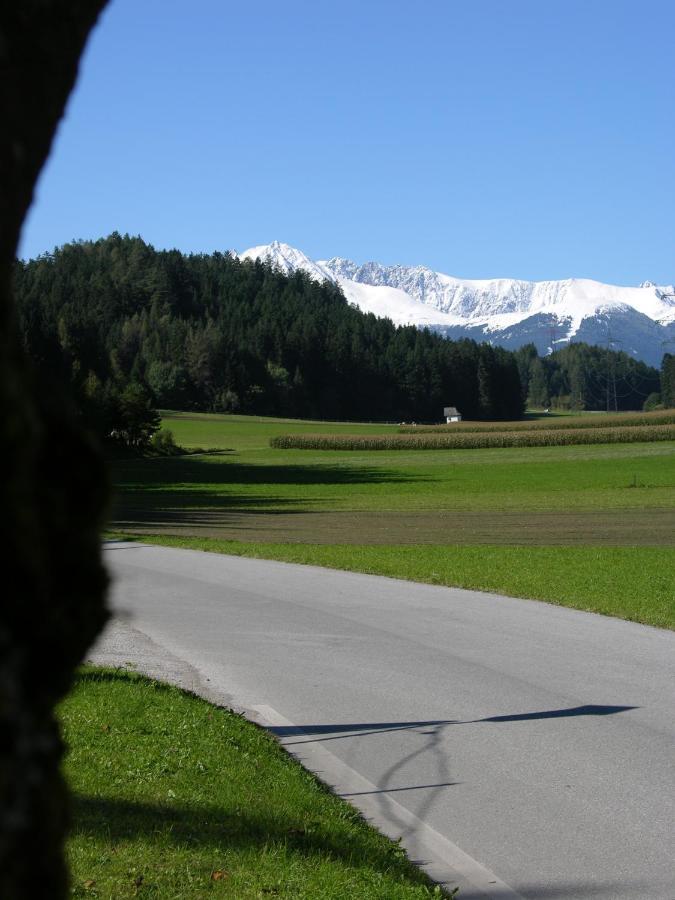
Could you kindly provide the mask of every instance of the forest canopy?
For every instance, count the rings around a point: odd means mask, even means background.
[[[655,405],[662,405],[659,390],[665,367],[660,378],[659,371],[623,352],[579,342],[572,342],[548,356],[540,357],[534,345],[529,344],[517,349],[516,354],[528,406],[532,408],[550,407],[563,409],[621,411],[642,409],[650,398],[658,397]],[[666,367],[667,354],[663,361]]]
[[[16,264],[15,288],[26,349],[38,369],[69,384],[88,418],[104,432],[117,397],[132,383],[141,386],[159,407],[335,419],[378,420],[439,420],[444,406],[455,405],[470,418],[515,418],[523,413],[523,398],[514,354],[469,340],[454,342],[412,326],[400,327],[350,306],[336,284],[315,282],[301,271],[289,276],[258,261],[241,261],[228,253],[185,255],[176,250],[158,252],[140,238],[114,234],[95,242],[74,242],[33,260]]]

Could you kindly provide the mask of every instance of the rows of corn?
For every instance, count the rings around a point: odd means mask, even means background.
[[[498,432],[523,431],[586,429],[617,427],[636,427],[641,426],[675,424],[675,410],[658,410],[645,413],[630,413],[604,414],[554,418],[548,420],[497,422],[466,422],[434,425],[402,426],[398,429],[399,433],[411,434],[428,433],[457,433],[493,431]]]
[[[342,451],[472,449],[515,447],[522,447],[645,442],[675,440],[675,423],[589,428],[532,428],[528,430],[495,430],[483,429],[473,432],[449,430],[431,432],[419,430],[409,433],[374,435],[295,434],[277,436],[270,439],[270,446],[277,449],[338,450]]]

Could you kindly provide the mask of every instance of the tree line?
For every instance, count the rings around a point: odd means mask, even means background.
[[[14,277],[20,327],[26,350],[45,382],[65,384],[89,426],[103,438],[114,437],[131,446],[141,446],[157,426],[156,408],[230,412],[337,420],[439,421],[444,406],[454,405],[469,419],[517,419],[527,406],[579,409],[640,409],[651,394],[653,403],[672,404],[675,391],[673,356],[666,354],[662,373],[623,353],[575,342],[543,358],[531,343],[514,352],[468,340],[453,341],[413,326],[399,326],[349,305],[337,284],[316,282],[302,271],[289,275],[259,261],[243,261],[227,253],[185,255],[177,250],[158,251],[138,237],[114,233],[105,239],[69,243],[33,260],[16,262]]]
[[[527,405],[532,408],[558,408],[576,410],[594,410],[621,411],[672,405],[675,385],[675,369],[668,354],[664,356],[662,372],[622,352],[580,342],[570,344],[544,357],[540,357],[534,344],[528,344],[515,351]]]
[[[115,233],[101,240],[70,243],[36,259],[16,262],[15,287],[21,331],[28,354],[44,377],[67,385],[88,423],[102,436],[118,435],[131,444],[143,439],[129,423],[143,420],[143,408],[170,408],[328,419],[413,421],[439,421],[444,406],[456,405],[468,419],[513,419],[523,415],[524,399],[516,356],[511,352],[469,340],[452,341],[412,326],[400,327],[350,306],[336,284],[315,282],[302,271],[289,275],[259,261],[242,261],[228,253],[186,255],[176,250],[158,251],[140,238]]]

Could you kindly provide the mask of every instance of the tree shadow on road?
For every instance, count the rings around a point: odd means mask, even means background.
[[[446,789],[459,783],[452,778],[449,755],[442,745],[443,731],[450,726],[515,723],[589,716],[602,716],[611,715],[637,708],[633,706],[617,706],[588,704],[577,707],[492,716],[471,720],[444,719],[401,722],[379,722],[324,725],[279,726],[268,729],[281,740],[283,746],[290,747],[308,743],[319,743],[406,731],[413,732],[423,737],[419,745],[398,760],[383,773],[375,790],[359,793],[375,795],[384,821],[394,821],[404,839],[414,833],[416,827],[400,816],[398,808],[390,802],[389,794],[420,790],[419,800],[414,807],[415,816],[423,822],[428,822],[432,810]],[[417,759],[426,758],[426,769],[431,762],[436,777],[432,784],[399,784],[400,774]],[[345,793],[345,797],[360,795]]]
[[[416,730],[421,734],[431,734],[441,726],[525,721],[583,716],[599,716],[610,715],[638,708],[634,706],[617,706],[588,704],[576,707],[488,717],[471,720],[444,719],[440,720],[425,720],[405,722],[389,722],[278,726],[267,729],[280,738],[315,735],[327,737],[313,737],[306,741],[284,741],[284,745],[289,746],[296,743],[309,743],[318,740],[322,742],[351,737],[363,736],[409,730]]]

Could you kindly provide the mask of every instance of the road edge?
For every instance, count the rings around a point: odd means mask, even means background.
[[[460,888],[460,900],[525,900],[522,896],[459,847],[424,822],[317,742],[306,742],[300,748],[288,746],[273,731],[279,727],[292,727],[293,723],[271,707],[264,704],[249,706],[243,704],[179,655],[160,644],[131,623],[128,617],[115,615],[88,654],[84,663],[108,667],[129,669],[188,691],[212,703],[232,710],[272,733],[283,748],[339,797],[358,809],[370,824],[392,840],[401,842],[411,861],[420,868],[435,882],[450,890]]]

